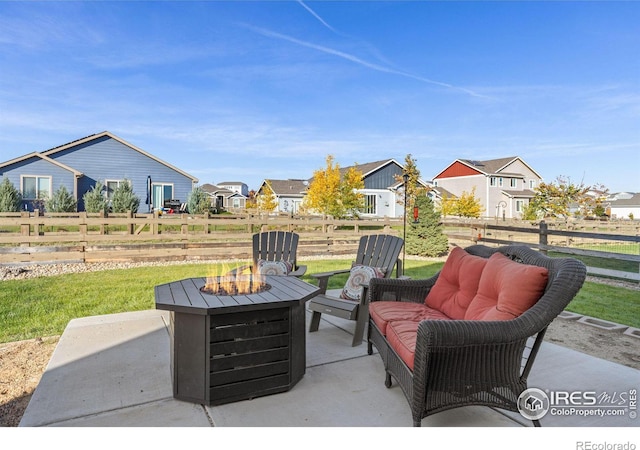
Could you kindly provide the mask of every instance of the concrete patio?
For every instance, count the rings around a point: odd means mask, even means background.
[[[366,427],[411,427],[412,421],[407,401],[397,384],[390,389],[384,387],[384,370],[379,355],[366,355],[366,343],[354,348],[350,346],[353,323],[332,317],[323,318],[319,332],[307,333],[307,367],[305,377],[288,392],[212,407],[175,400],[172,396],[168,328],[169,313],[156,310],[75,319],[68,324],[20,423],[21,427]],[[530,377],[529,386],[548,391],[590,391],[618,394],[640,388],[640,371],[593,357],[550,343],[544,343]],[[422,427],[530,427],[531,423],[519,414],[483,407],[464,407],[431,416],[422,421]],[[625,415],[607,417],[571,415],[561,416],[548,414],[541,420],[543,427],[638,427],[640,420],[628,409]]]

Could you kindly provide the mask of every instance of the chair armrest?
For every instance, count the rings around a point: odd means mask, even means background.
[[[296,268],[287,275],[291,276],[300,277],[304,275],[306,273],[307,267],[306,265],[298,265],[297,268]]]
[[[325,294],[328,287],[328,282],[330,277],[336,275],[340,274],[349,273],[351,269],[342,269],[340,270],[311,274],[309,276],[318,280],[318,286],[320,290],[319,294]]]
[[[423,303],[428,293],[435,283],[437,276],[426,279],[413,280],[407,277],[397,278],[376,278],[371,280],[369,284],[368,295],[371,302],[376,301],[398,301],[419,303]]]

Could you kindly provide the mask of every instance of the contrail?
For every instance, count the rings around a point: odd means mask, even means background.
[[[311,14],[321,23],[327,28],[333,32],[337,34],[342,35],[342,33],[340,33],[331,26],[325,21],[316,13],[302,1],[298,0],[298,3],[304,8]]]
[[[302,46],[313,49],[345,59],[368,68],[381,72],[402,76],[426,83],[435,85],[464,92],[474,97],[483,98],[490,98],[468,89],[459,87],[446,83],[415,75],[407,72],[394,69],[366,61],[353,55],[327,47],[300,40],[286,35],[261,28],[248,25],[244,25],[248,28],[255,32],[264,36],[284,40]]]

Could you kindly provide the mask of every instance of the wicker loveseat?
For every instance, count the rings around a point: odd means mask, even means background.
[[[401,387],[410,405],[414,426],[420,426],[422,418],[448,409],[471,405],[485,405],[518,412],[518,397],[527,387],[527,379],[547,327],[563,310],[579,291],[586,277],[586,269],[583,263],[571,258],[550,258],[525,246],[508,246],[497,248],[476,245],[464,249],[454,248],[440,272],[430,279],[422,280],[390,279],[372,279],[367,293],[369,302],[368,354],[372,354],[374,345],[382,358],[386,373],[385,386],[391,387],[393,378]]]

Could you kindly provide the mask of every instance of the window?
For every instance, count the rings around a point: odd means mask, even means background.
[[[115,191],[123,181],[124,180],[107,180],[106,179],[105,184],[106,190],[105,188],[107,199],[111,200],[110,199],[112,198]]]
[[[525,201],[523,200],[516,200],[515,203],[515,208],[517,213],[522,213],[525,205]]]
[[[376,204],[377,197],[374,193],[373,195],[365,195],[364,201],[364,205],[363,214],[376,214],[377,210],[377,202]]]
[[[27,200],[43,199],[50,198],[51,194],[51,176],[22,176],[22,194],[24,199]]]
[[[152,199],[154,208],[164,208],[164,202],[173,199],[173,184],[155,183],[155,181],[152,185]]]
[[[496,184],[496,177],[490,177],[490,186],[494,186],[495,188]]]
[[[510,187],[515,188],[517,187],[517,182],[519,181],[515,178],[511,178],[510,181]]]
[[[529,187],[530,189],[534,189],[536,185],[536,184],[535,180],[529,180]]]
[[[504,178],[500,177],[498,179],[498,184],[501,188],[503,185],[503,179]]]

